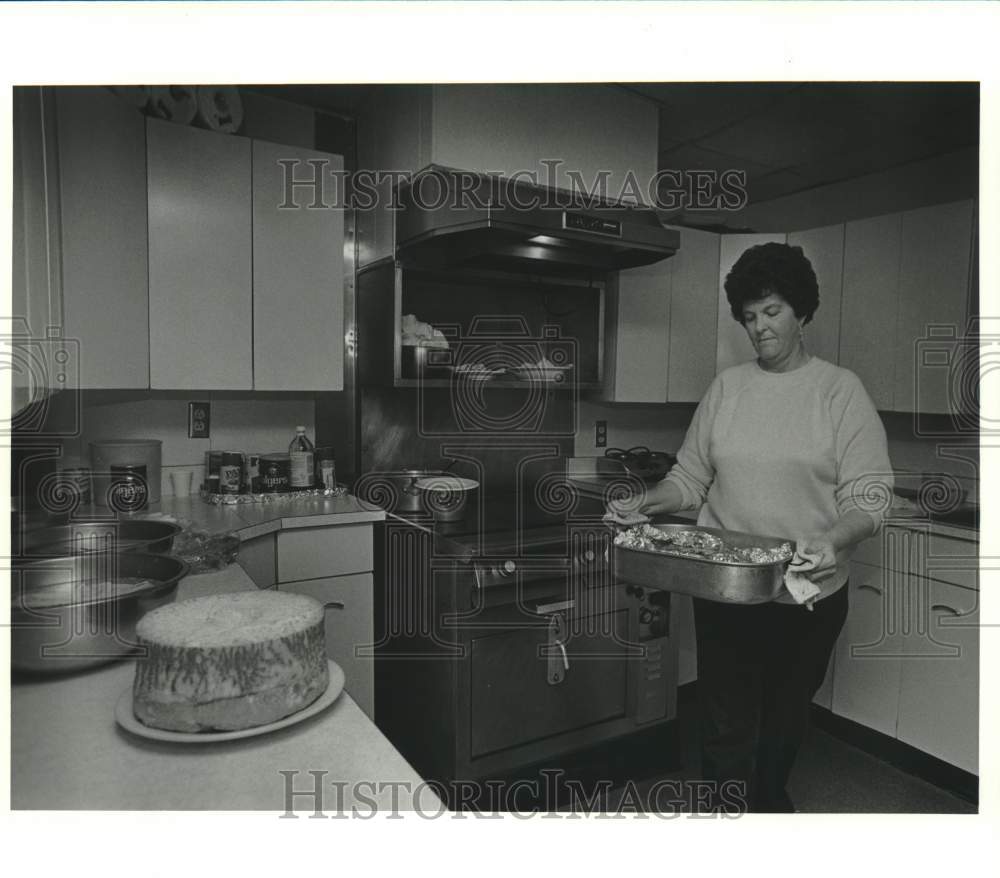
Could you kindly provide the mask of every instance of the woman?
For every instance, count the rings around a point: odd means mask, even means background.
[[[639,511],[651,515],[701,507],[697,524],[794,540],[799,557],[815,563],[806,575],[820,590],[806,607],[785,591],[773,602],[756,606],[694,600],[698,659],[698,682],[703,777],[720,785],[730,780],[743,784],[749,811],[793,811],[785,786],[807,726],[809,704],[821,684],[847,612],[849,557],[858,543],[876,534],[893,483],[885,433],[872,402],[855,374],[808,354],[802,330],[820,304],[816,276],[801,248],[771,242],[745,250],[728,275],[724,286],[734,319],[742,324],[757,354],[756,360],[727,369],[717,375],[698,407],[671,472],[640,501]],[[636,508],[636,497],[611,504],[618,515]]]

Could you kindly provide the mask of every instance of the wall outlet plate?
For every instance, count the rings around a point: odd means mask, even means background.
[[[595,447],[599,448],[603,448],[607,446],[607,420],[595,420]]]
[[[210,402],[189,402],[188,421],[188,434],[189,438],[210,438]]]

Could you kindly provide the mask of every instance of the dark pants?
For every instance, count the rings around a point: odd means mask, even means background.
[[[733,605],[694,599],[697,645],[702,777],[719,785],[731,780],[745,784],[747,809],[753,811],[792,811],[785,787],[807,729],[809,705],[825,677],[832,650],[845,621],[848,607],[847,583],[831,596],[815,603],[812,613],[803,606],[777,603],[754,605]]]

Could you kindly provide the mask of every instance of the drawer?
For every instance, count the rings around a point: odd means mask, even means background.
[[[280,532],[277,536],[277,570],[279,583],[373,571],[373,537],[371,524],[363,524],[299,529]]]
[[[974,571],[978,564],[978,542],[942,536],[917,528],[887,527],[882,533],[861,543],[855,551],[852,561],[904,573],[912,573],[929,576],[969,587],[967,578],[955,581],[947,574],[941,575],[934,570],[965,570]]]

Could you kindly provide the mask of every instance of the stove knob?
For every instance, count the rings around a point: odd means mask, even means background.
[[[500,575],[508,576],[514,573],[516,569],[516,563],[512,560],[506,560],[498,571]]]
[[[596,560],[596,556],[593,550],[589,549],[584,552],[582,557],[584,562],[588,563],[588,564],[592,563]]]

